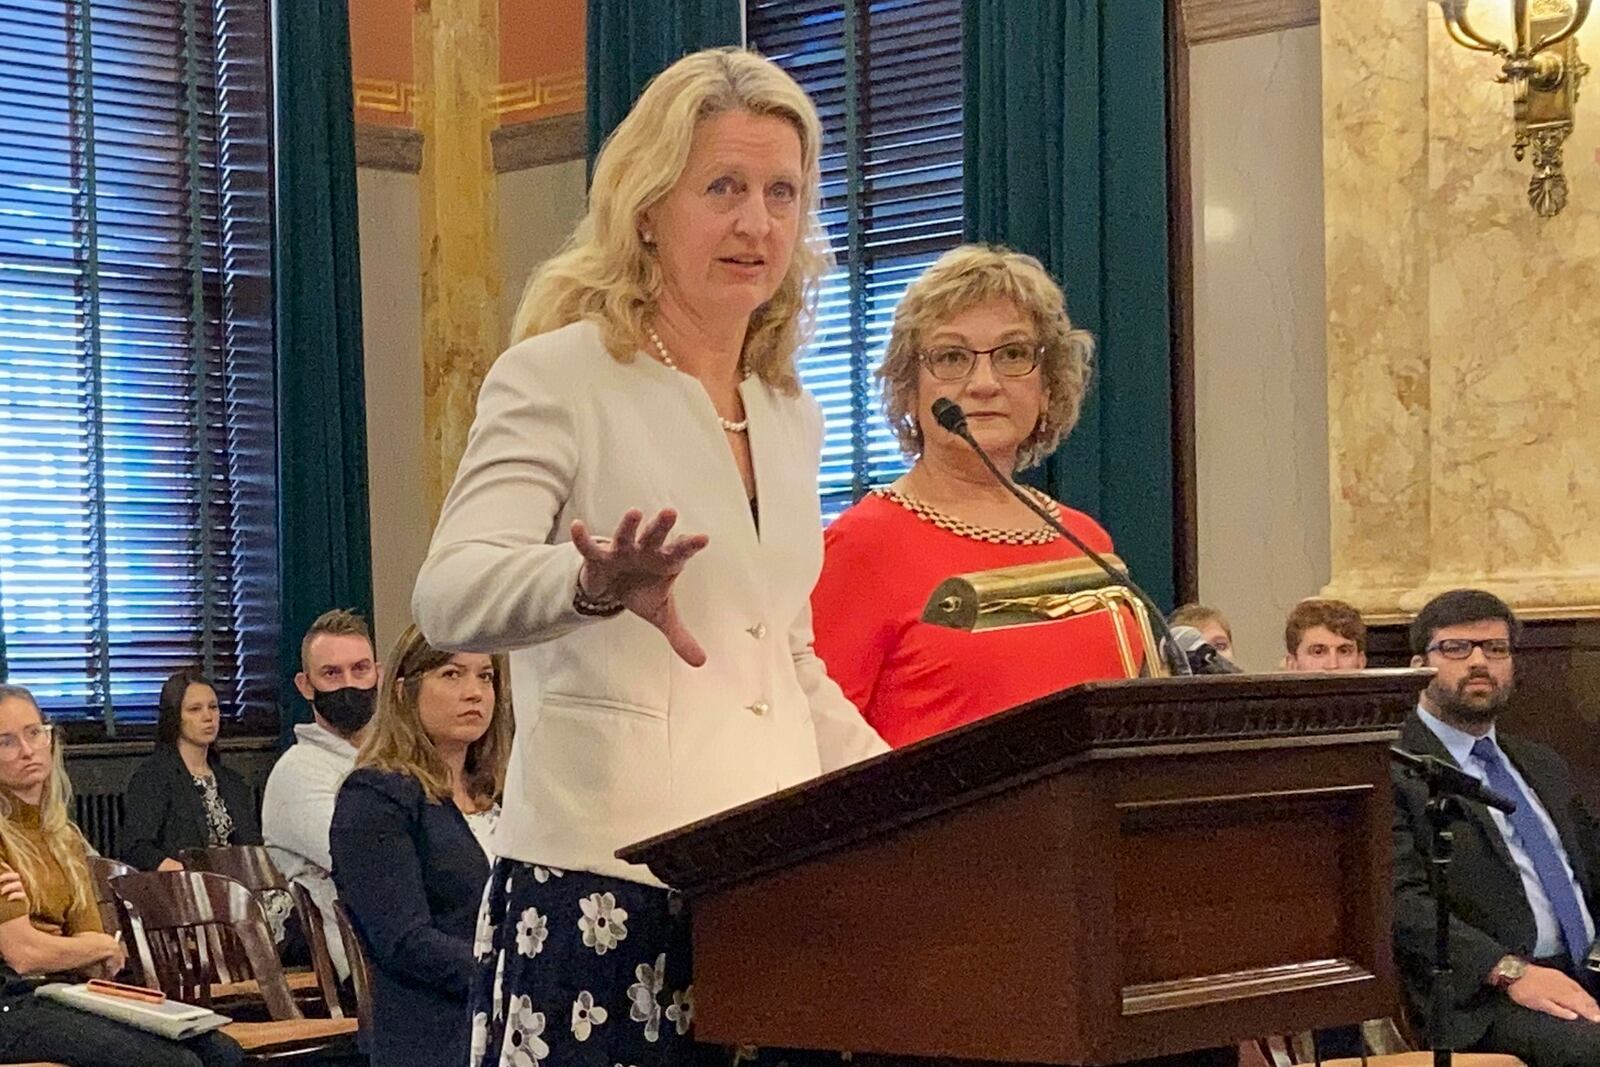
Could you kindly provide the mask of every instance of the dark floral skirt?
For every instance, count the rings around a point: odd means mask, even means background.
[[[473,1021],[471,1067],[728,1067],[727,1051],[693,1042],[694,993],[691,979],[689,918],[680,896],[667,890],[585,872],[567,871],[501,858],[494,865],[480,914],[474,951],[479,965],[470,1000]]]

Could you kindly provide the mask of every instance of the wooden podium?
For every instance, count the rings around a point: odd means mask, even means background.
[[[1389,746],[1431,671],[1384,670],[1355,673],[1150,679],[1084,685],[831,774],[619,851],[693,899],[696,1032],[701,1041],[997,1061],[1103,1065],[1232,1044],[1247,1038],[1394,1015],[1398,1002],[1391,959]]]

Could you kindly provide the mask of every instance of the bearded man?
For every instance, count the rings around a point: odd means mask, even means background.
[[[1452,922],[1446,1038],[1451,1049],[1514,1054],[1533,1067],[1600,1065],[1600,1009],[1594,997],[1596,974],[1586,966],[1594,945],[1600,874],[1600,833],[1562,758],[1545,746],[1497,731],[1496,720],[1512,694],[1519,621],[1503,600],[1479,590],[1453,590],[1430,600],[1411,626],[1412,665],[1437,671],[1401,730],[1401,748],[1451,762],[1518,805],[1510,816],[1468,800],[1453,828],[1453,856],[1447,885]],[[1395,774],[1394,873],[1396,962],[1420,1032],[1425,1032],[1433,980],[1435,904],[1426,876],[1431,832],[1426,812],[1427,788],[1412,775]]]

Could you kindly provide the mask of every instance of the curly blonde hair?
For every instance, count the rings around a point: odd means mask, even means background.
[[[947,251],[910,286],[896,307],[890,339],[878,373],[886,418],[897,435],[903,453],[914,460],[922,454],[922,437],[916,404],[920,371],[920,354],[926,338],[952,316],[992,300],[1006,299],[1032,321],[1043,349],[1040,366],[1046,402],[1039,424],[1018,450],[1017,470],[1029,468],[1050,454],[1077,423],[1092,367],[1094,340],[1088,332],[1074,327],[1067,313],[1063,292],[1036,258],[994,245],[966,244]]]
[[[583,320],[595,321],[611,357],[624,362],[632,360],[664,283],[660,263],[639,235],[641,218],[672,189],[683,173],[696,128],[705,118],[734,110],[790,122],[800,137],[803,172],[799,206],[803,219],[789,269],[773,297],[750,317],[742,355],[749,370],[767,384],[791,395],[799,390],[793,356],[809,332],[819,282],[832,263],[815,211],[819,200],[821,127],[814,105],[795,81],[771,61],[749,50],[719,47],[686,55],[654,78],[603,146],[595,162],[586,214],[561,250],[533,273],[522,298],[512,327],[512,343]]]
[[[434,648],[413,624],[402,633],[390,653],[390,666],[380,693],[371,728],[357,756],[356,766],[412,775],[421,784],[427,797],[437,802],[450,802],[453,793],[449,770],[422,725],[417,700],[424,675],[450,662],[453,653]],[[485,809],[501,796],[515,729],[508,662],[505,655],[490,656],[495,676],[492,717],[486,733],[468,747],[464,769],[466,792]]]

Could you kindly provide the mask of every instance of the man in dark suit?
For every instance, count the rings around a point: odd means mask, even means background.
[[[1505,602],[1480,590],[1456,590],[1438,596],[1421,610],[1410,631],[1414,664],[1438,671],[1402,728],[1401,748],[1452,762],[1519,806],[1510,817],[1468,801],[1464,818],[1454,823],[1454,850],[1448,885],[1452,949],[1447,1038],[1451,1048],[1512,1053],[1534,1067],[1600,1066],[1600,1009],[1591,991],[1595,975],[1584,967],[1594,940],[1600,878],[1600,832],[1575,787],[1566,762],[1545,746],[1499,734],[1494,722],[1512,692],[1519,623]],[[1428,1019],[1436,912],[1426,873],[1431,832],[1425,812],[1426,787],[1412,776],[1397,773],[1395,793],[1395,948],[1400,975],[1418,1019]]]

